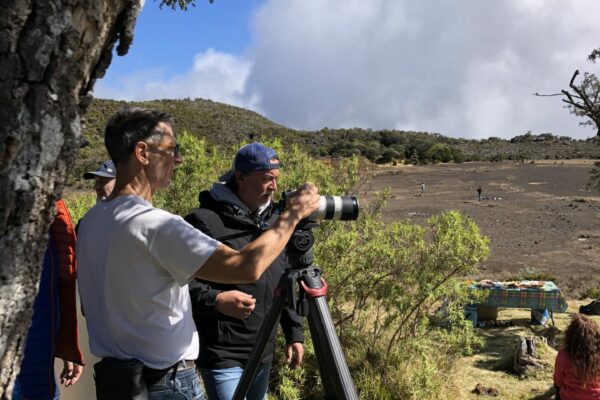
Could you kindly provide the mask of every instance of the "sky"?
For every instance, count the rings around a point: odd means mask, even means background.
[[[361,0],[214,0],[199,0],[186,12],[159,8],[159,1],[147,0],[137,21],[133,45],[125,57],[115,56],[104,78],[96,83],[94,95],[99,98],[134,100],[204,98],[253,110],[275,122],[295,129],[316,130],[323,128],[364,128],[426,131],[452,137],[479,139],[493,136],[508,139],[530,131],[534,134],[549,133],[583,139],[596,135],[595,129],[578,125],[583,120],[570,114],[559,97],[537,97],[532,93],[551,94],[566,88],[575,70],[600,73],[600,65],[589,62],[586,55],[600,46],[600,0],[582,0]]]

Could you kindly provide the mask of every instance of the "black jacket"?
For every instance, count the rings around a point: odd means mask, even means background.
[[[287,264],[284,251],[255,283],[235,285],[196,280],[190,283],[193,316],[200,336],[200,353],[196,364],[201,368],[220,369],[238,366],[243,367],[248,359],[263,321],[272,303],[273,293]],[[259,236],[262,232],[257,228],[266,223],[271,223],[276,219],[271,206],[255,219],[239,206],[225,201],[216,201],[208,190],[199,194],[200,208],[187,215],[185,220],[211,237],[218,238],[246,231],[254,231],[254,233],[221,242],[238,250]],[[255,309],[248,318],[241,320],[218,313],[215,309],[215,297],[220,291],[237,290],[253,295],[256,299]],[[284,308],[282,312],[280,321],[287,343],[303,342],[303,321],[294,311]],[[262,362],[272,361],[275,341],[273,335],[266,346]]]

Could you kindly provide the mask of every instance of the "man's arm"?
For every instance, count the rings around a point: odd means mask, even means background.
[[[236,290],[215,290],[209,281],[202,281],[195,279],[189,283],[190,297],[191,295],[193,315],[197,319],[206,316],[214,316],[217,312],[238,319],[244,319],[248,317],[255,308],[256,299],[252,296],[246,293]],[[216,236],[215,232],[223,232],[225,229],[222,219],[216,212],[206,209],[200,209],[187,215],[184,219],[194,227],[209,236],[214,238]]]
[[[238,319],[244,319],[248,317],[255,308],[256,299],[252,296],[246,293],[236,290],[223,291],[214,289],[206,282],[195,280],[189,283],[193,314],[195,318],[201,318],[202,316],[215,315],[216,312]]]
[[[193,312],[195,316],[215,315],[215,308],[216,297],[221,291],[212,288],[208,283],[196,280],[192,280],[189,284],[189,288],[192,304]]]
[[[273,262],[284,249],[296,226],[300,220],[307,217],[319,208],[319,200],[318,189],[313,185],[308,183],[302,186],[293,194],[288,197],[286,207],[274,224],[258,238],[237,251],[221,244],[195,274],[196,277],[206,280],[223,283],[250,283],[259,279],[262,274]]]

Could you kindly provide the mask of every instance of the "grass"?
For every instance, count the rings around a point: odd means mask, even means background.
[[[587,288],[583,293],[582,298],[591,298],[596,299],[600,298],[600,288],[594,287],[589,287],[591,288]]]
[[[541,331],[545,327],[530,325],[530,311],[526,309],[499,309],[498,320],[509,320],[513,322],[513,326],[505,327],[482,328],[481,331],[486,341],[485,347],[475,355],[463,358],[457,363],[456,372],[456,383],[459,388],[459,399],[478,399],[482,397],[471,393],[475,386],[479,383],[486,387],[492,387],[498,390],[499,394],[498,399],[550,399],[549,391],[553,386],[552,374],[557,351],[538,340],[538,350],[541,359],[547,366],[543,370],[537,371],[531,376],[521,378],[507,371],[508,362],[511,358],[514,345],[518,337],[530,337]],[[570,300],[567,313],[554,313],[555,326],[563,332],[570,322],[571,315],[578,311],[580,305],[587,304],[590,300]],[[594,320],[600,324],[600,316],[594,316]]]

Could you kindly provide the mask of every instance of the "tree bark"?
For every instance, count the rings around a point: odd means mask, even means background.
[[[110,62],[114,45],[119,40],[118,54],[125,54],[132,39],[133,25],[144,0],[3,0],[0,11],[0,146],[0,398],[10,398],[13,382],[19,370],[25,335],[31,320],[33,302],[37,292],[43,256],[47,244],[49,224],[54,216],[54,201],[61,196],[66,175],[76,157],[81,135],[81,116],[88,105],[95,80],[103,75]]]

